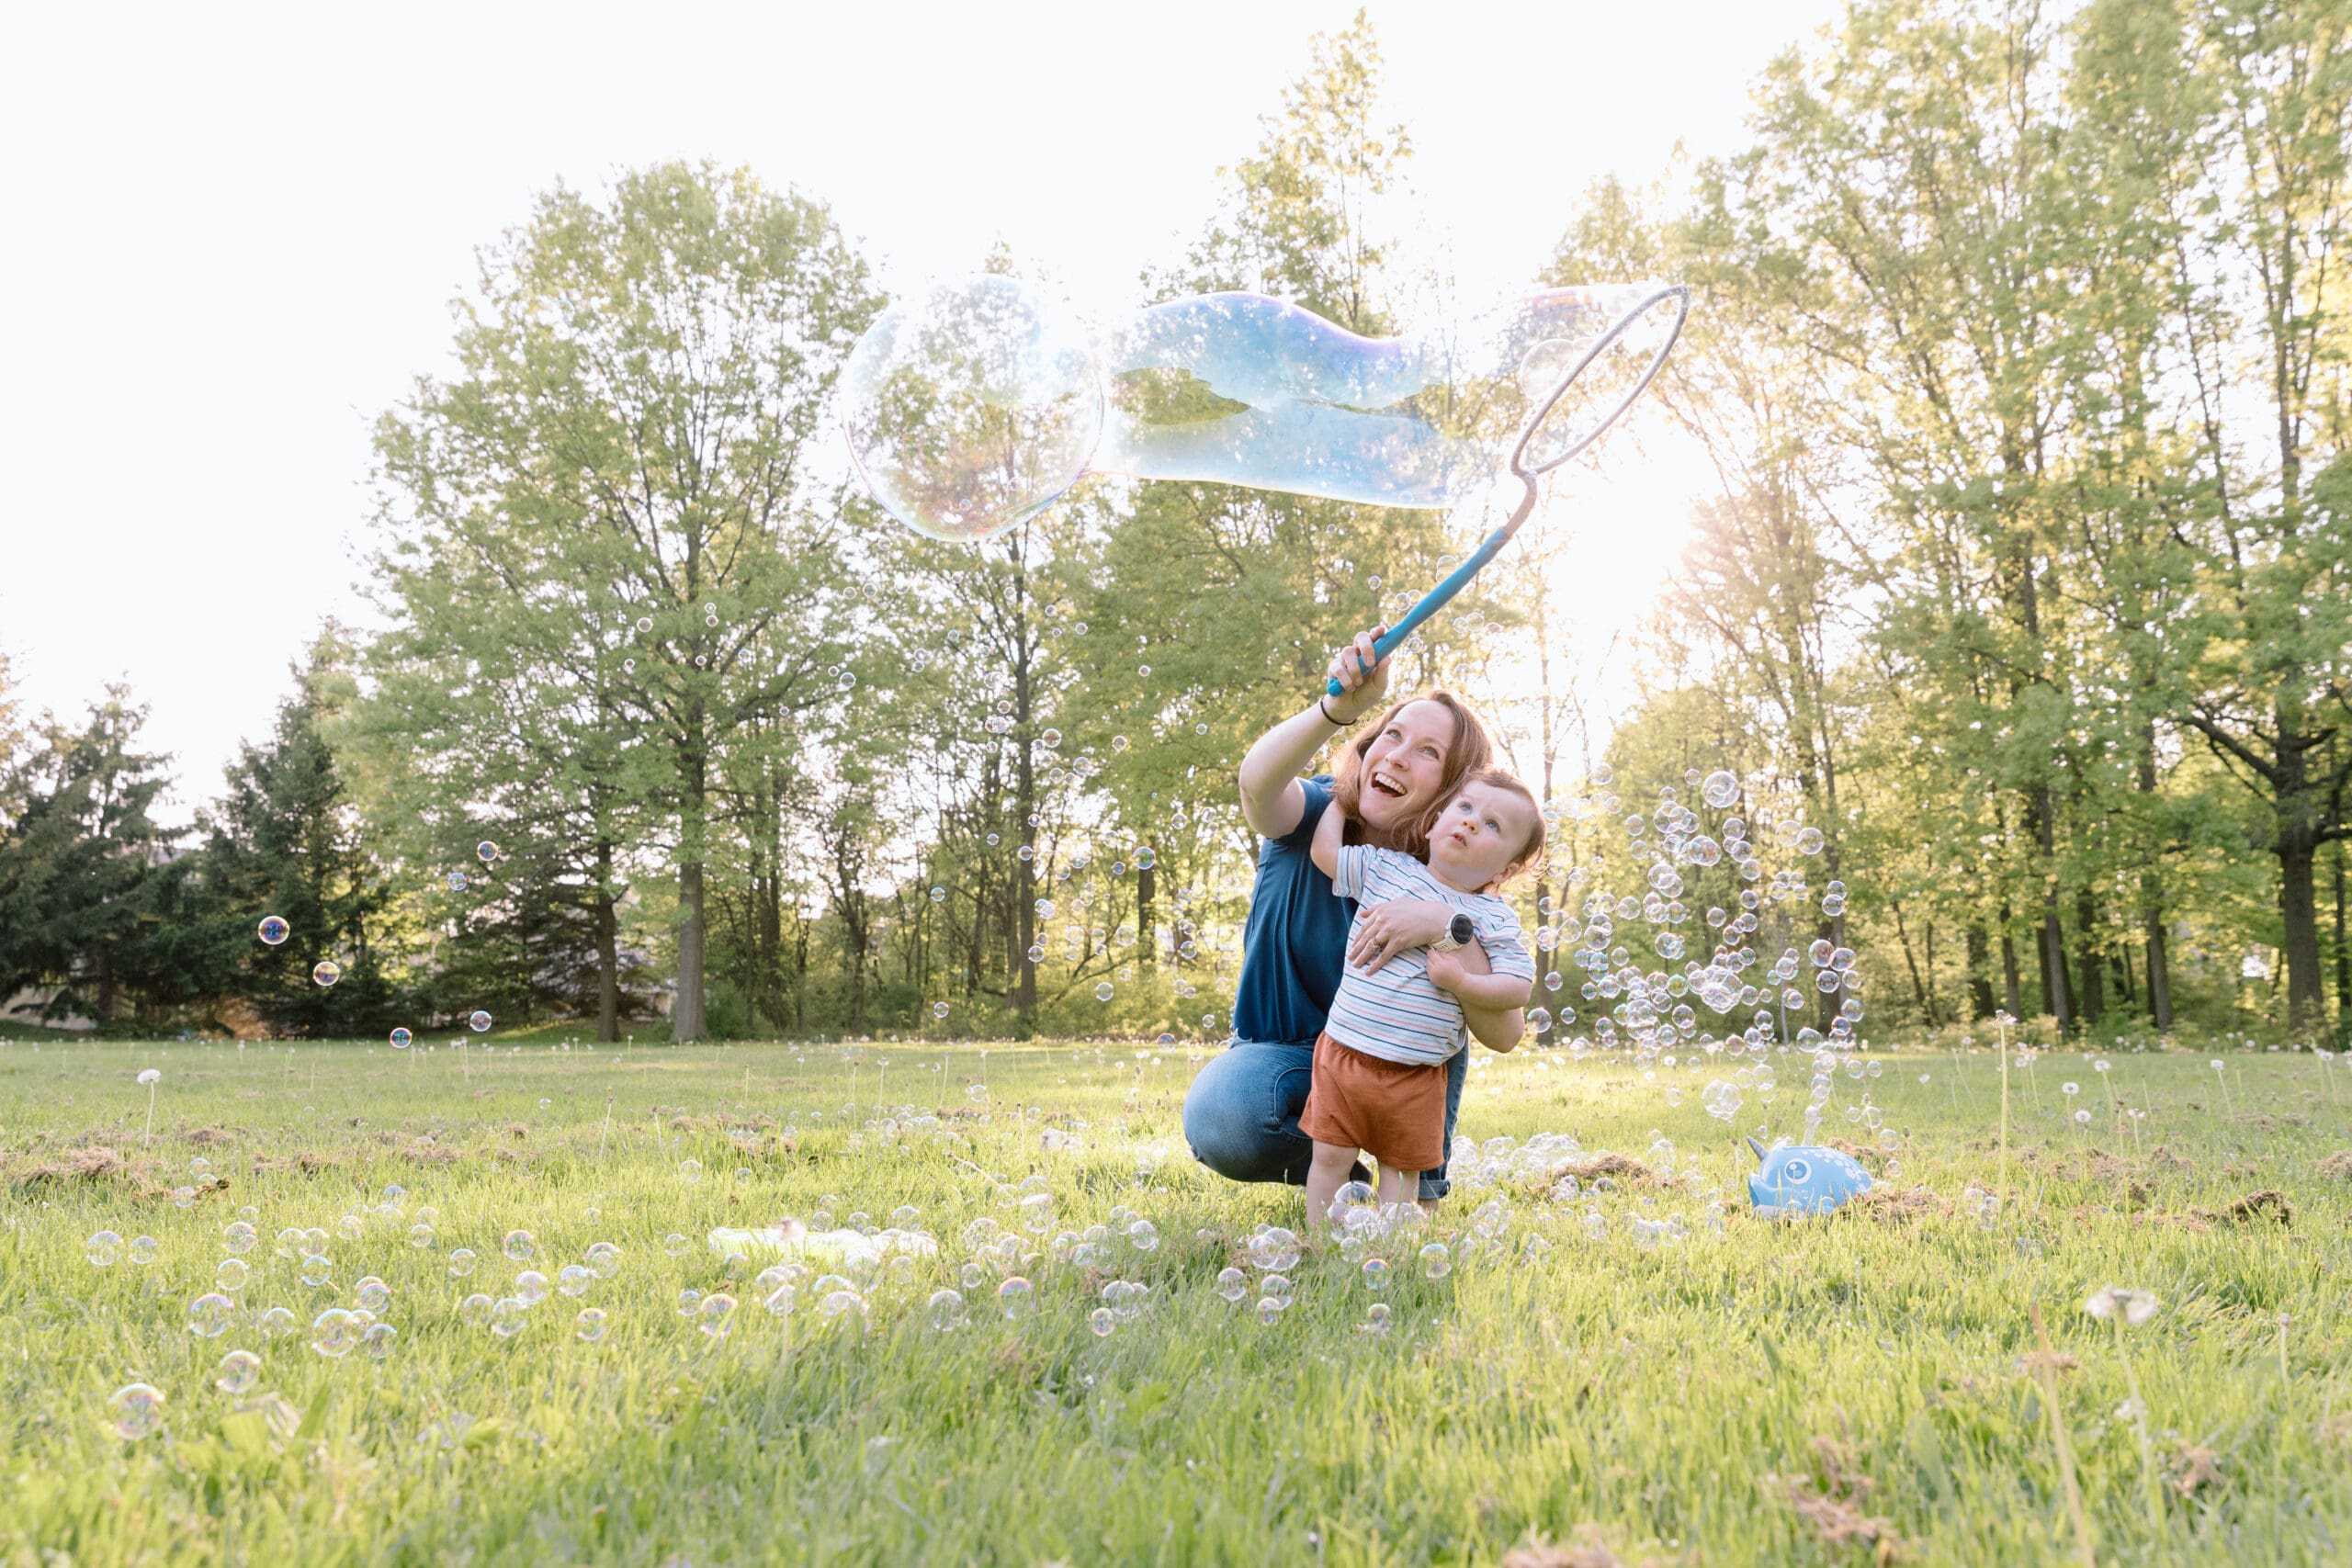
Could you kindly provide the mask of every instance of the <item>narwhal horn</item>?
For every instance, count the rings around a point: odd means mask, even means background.
[[[1745,1140],[1756,1155],[1760,1164],[1766,1156],[1766,1149],[1755,1136],[1749,1135]]]

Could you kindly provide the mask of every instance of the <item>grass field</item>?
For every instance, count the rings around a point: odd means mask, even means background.
[[[1829,1220],[1774,1224],[1749,1213],[1735,1130],[1801,1128],[1805,1064],[1782,1057],[1776,1100],[1714,1121],[1686,1066],[1640,1083],[1631,1064],[1523,1053],[1477,1068],[1461,1118],[1468,1137],[1514,1140],[1417,1235],[1376,1242],[1395,1278],[1375,1296],[1355,1258],[1328,1249],[1298,1263],[1294,1303],[1261,1325],[1257,1289],[1228,1303],[1216,1282],[1256,1225],[1303,1223],[1296,1192],[1222,1183],[1183,1151],[1177,1113],[1194,1061],[1114,1046],[474,1047],[77,1044],[0,1043],[0,1554],[8,1562],[1384,1562],[2004,1563],[2080,1561],[2043,1378],[2051,1380],[2098,1562],[2342,1562],[2352,1556],[2352,1383],[2344,1316],[2352,1186],[2333,1070],[2310,1055],[2239,1052],[2218,1080],[2202,1054],[2116,1055],[2110,1073],[2069,1052],[2011,1073],[2007,1201],[1986,1224],[1962,1191],[2001,1184],[1999,1066],[1993,1054],[1886,1053],[1880,1077],[1839,1079],[1824,1133],[1869,1137],[1844,1116],[1867,1093],[1898,1135],[1899,1177]],[[831,1203],[839,1222],[912,1205],[940,1248],[907,1279],[874,1278],[859,1312],[763,1311],[755,1258],[732,1280],[702,1235]],[[965,1327],[933,1329],[929,1298],[961,1280],[976,1219],[1021,1237],[1035,1308],[1017,1322],[997,1310],[1001,1264],[983,1266]],[[623,1258],[579,1300],[550,1293],[504,1338],[461,1319],[462,1296],[507,1294],[525,1266],[554,1275],[603,1240]],[[389,1285],[390,1353],[318,1354],[310,1325],[372,1273]],[[1642,1161],[1564,1202],[1523,1140],[1549,1131]],[[190,1332],[242,1204],[260,1234],[225,1334]],[[1157,1226],[1150,1251],[1114,1233],[1100,1266],[1058,1256],[1120,1204]],[[2154,1291],[2161,1310],[2127,1332],[2085,1314],[2086,1295],[2109,1283]],[[161,1427],[133,1440],[115,1434],[108,1396],[135,1381],[162,1391]],[[326,1230],[330,1283],[311,1288],[272,1241],[285,1226]],[[84,1242],[101,1228],[157,1242],[154,1260],[93,1267]],[[1109,1281],[1148,1285],[1139,1309],[1099,1336],[1089,1319]],[[723,1338],[677,1311],[683,1289],[738,1298]],[[1042,1174],[1054,1221],[1033,1237],[1007,1190]],[[262,1358],[251,1392],[220,1393],[215,1366],[234,1348]],[[1418,1249],[1449,1242],[1452,1273],[1424,1279]],[[196,1157],[227,1181],[181,1203]],[[258,1316],[288,1307],[300,1331],[266,1339]],[[609,1314],[601,1343],[574,1333],[582,1305]],[[2038,1303],[2059,1360],[2033,1362]],[[536,1238],[527,1265],[502,1255],[515,1229]],[[470,1277],[449,1275],[457,1247],[481,1255]],[[1681,1241],[1647,1229],[1679,1213]]]

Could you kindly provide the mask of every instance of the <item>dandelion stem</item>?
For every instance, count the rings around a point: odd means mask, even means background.
[[[153,1124],[156,1090],[156,1085],[150,1082],[150,1105],[148,1111],[145,1138],[144,1142],[153,1143]]]
[[[2050,1417],[2052,1440],[2059,1465],[2065,1504],[2075,1532],[2078,1554],[2085,1568],[2096,1568],[2094,1544],[2084,1509],[2068,1436],[2060,1405],[2055,1367],[2055,1356],[2038,1302],[2029,1303],[2041,1353],[2035,1363]]]
[[[1998,1167],[2001,1190],[2006,1198],[2008,1185],[2008,1157],[2007,1154],[2009,1092],[2008,1077],[2008,1059],[2007,1048],[2006,1027],[2000,1031],[2000,1081],[2001,1085]]]
[[[2123,1340],[2127,1314],[2120,1307],[2112,1316],[2117,1347],[2132,1401],[2132,1419],[2139,1447],[2151,1527],[2161,1541],[2166,1534],[2166,1523],[2147,1423],[2147,1408],[2137,1383],[2136,1374]]]

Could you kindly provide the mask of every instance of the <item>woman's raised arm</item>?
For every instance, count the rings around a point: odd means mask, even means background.
[[[1238,791],[1246,822],[1260,836],[1280,839],[1296,828],[1306,807],[1298,776],[1332,735],[1356,720],[1385,695],[1390,670],[1386,659],[1374,664],[1374,639],[1386,629],[1384,625],[1363,632],[1332,658],[1326,672],[1344,688],[1340,696],[1325,697],[1263,733],[1244,756],[1238,773]]]

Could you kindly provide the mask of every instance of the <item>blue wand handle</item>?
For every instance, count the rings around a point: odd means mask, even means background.
[[[1536,498],[1536,483],[1529,479],[1525,493],[1510,519],[1487,537],[1466,560],[1420,598],[1403,617],[1374,641],[1375,662],[1385,660],[1425,621],[1454,598],[1510,540],[1532,511]],[[1327,695],[1343,695],[1342,684],[1335,678],[1327,681]],[[1359,656],[1359,664],[1365,673],[1371,671]]]

